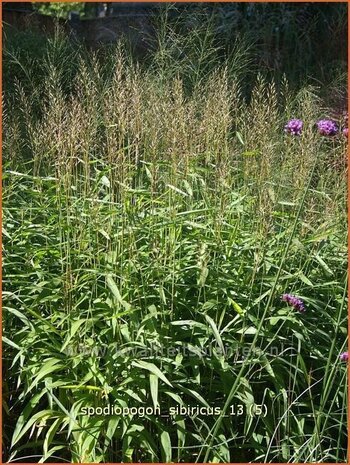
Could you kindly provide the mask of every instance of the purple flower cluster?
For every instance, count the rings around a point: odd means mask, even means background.
[[[294,296],[290,294],[283,294],[281,298],[282,298],[282,301],[287,302],[287,303],[298,311],[302,313],[303,313],[306,311],[305,306],[303,301],[295,296]]]
[[[333,136],[337,134],[338,130],[338,128],[335,122],[331,120],[321,120],[317,122],[317,124],[318,130],[321,135],[326,136]]]
[[[335,136],[339,131],[337,124],[332,120],[325,119],[317,121],[317,127],[320,135],[324,136],[329,137]],[[299,119],[292,119],[284,126],[285,133],[295,136],[300,136],[302,132],[303,126],[303,121]],[[343,128],[342,133],[346,138],[348,135],[347,118],[346,121],[346,127]]]
[[[291,294],[283,294],[281,297],[282,301],[286,302],[287,303],[295,309],[300,312],[303,313],[306,311],[305,306],[303,301],[297,297]],[[339,356],[340,361],[345,362],[349,361],[349,355],[348,351],[341,353]]]
[[[303,125],[303,121],[299,119],[292,119],[286,124],[285,128],[285,132],[288,134],[300,136],[302,131]]]

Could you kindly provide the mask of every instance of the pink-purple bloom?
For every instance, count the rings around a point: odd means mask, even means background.
[[[331,120],[321,120],[317,122],[317,126],[320,134],[324,136],[333,136],[337,134],[338,130],[338,128],[335,122]]]
[[[342,354],[341,353],[339,357],[341,361],[348,361],[348,351],[344,352]]]
[[[346,127],[344,128],[343,128],[342,132],[345,137],[348,138],[348,128]]]
[[[285,128],[285,132],[288,134],[300,136],[302,131],[303,125],[303,121],[299,119],[292,119],[286,124]]]
[[[306,311],[305,306],[303,301],[295,296],[290,294],[283,294],[281,298],[282,298],[282,301],[286,302],[295,309],[300,312],[303,313]]]

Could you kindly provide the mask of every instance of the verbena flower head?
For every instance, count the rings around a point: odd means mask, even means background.
[[[282,298],[282,301],[287,302],[287,303],[298,311],[302,313],[303,313],[306,311],[305,306],[303,301],[295,296],[294,296],[290,294],[283,294],[281,298]]]
[[[303,121],[299,119],[292,119],[286,124],[285,128],[285,132],[288,134],[300,136],[302,131],[303,125]]]
[[[337,134],[338,130],[338,128],[335,122],[331,120],[321,120],[317,122],[317,126],[320,134],[324,136],[333,136]]]
[[[340,355],[339,357],[341,361],[348,361],[348,353],[347,351],[341,354]]]
[[[343,128],[342,132],[345,137],[348,138],[348,128],[346,127],[347,128]]]

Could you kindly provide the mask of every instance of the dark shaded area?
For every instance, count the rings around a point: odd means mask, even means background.
[[[154,38],[157,28],[152,27],[165,12],[170,25],[184,34],[195,27],[210,22],[217,41],[228,49],[234,40],[243,34],[249,37],[255,46],[255,61],[260,71],[265,70],[280,77],[283,72],[296,79],[304,78],[307,74],[317,76],[321,80],[329,76],[338,66],[342,66],[344,70],[347,57],[347,5],[343,3],[312,3],[308,2],[295,4],[258,3],[188,3],[164,4],[155,2],[93,3],[72,4],[46,3],[21,3],[3,2],[3,23],[12,25],[20,30],[37,30],[49,34],[54,31],[57,20],[67,33],[85,42],[89,47],[118,42],[124,35],[133,43],[138,53],[143,55],[154,48]]]
[[[48,6],[53,4],[39,4],[4,2],[3,7],[3,42],[4,46],[3,75],[3,88],[8,100],[15,96],[17,83],[36,96],[32,103],[35,113],[35,99],[40,109],[43,89],[40,83],[46,80],[52,66],[63,69],[58,76],[62,89],[69,95],[80,57],[92,51],[97,52],[101,72],[109,73],[113,66],[110,51],[123,42],[130,58],[167,79],[177,76],[183,80],[185,91],[190,92],[199,81],[206,78],[221,63],[228,63],[230,76],[240,81],[243,93],[248,97],[258,74],[275,80],[277,88],[286,76],[291,89],[297,90],[307,83],[317,87],[327,107],[333,107],[336,115],[347,108],[347,5],[343,3],[215,3],[191,3],[163,4],[155,2],[149,3],[109,3],[109,16],[96,17],[75,13],[73,9],[66,19],[52,15],[41,14],[40,5]],[[94,3],[85,4],[83,10],[94,8]],[[64,4],[56,3],[57,13]],[[51,64],[46,60],[50,54]]]

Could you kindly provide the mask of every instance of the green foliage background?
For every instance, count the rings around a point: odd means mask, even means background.
[[[335,118],[341,130],[347,125],[340,105],[346,94],[343,61],[331,73],[333,56],[326,54],[315,67],[300,59],[289,79],[268,71],[259,61],[262,43],[251,43],[248,33],[229,46],[219,41],[211,19],[188,32],[182,18],[174,20],[166,15],[159,17],[157,47],[140,63],[123,44],[90,52],[60,34],[44,40],[38,34],[6,32],[4,59],[3,229],[4,397],[4,452],[6,461],[133,462],[345,462],[347,450],[347,400],[346,365],[338,358],[347,345],[346,138],[340,133],[332,139],[321,138],[314,124],[320,118]],[[82,407],[104,407],[109,404],[122,407],[159,406],[165,415],[174,406],[220,407],[222,416],[178,415],[170,417],[154,415],[84,416]],[[304,299],[307,312],[302,315],[282,302],[280,296],[287,291]],[[305,121],[301,138],[285,135],[284,124],[294,116]],[[266,416],[247,414],[254,405],[266,405]],[[229,415],[232,406],[243,405],[244,415]],[[324,82],[315,81],[319,69],[324,70]],[[304,40],[302,36],[295,49],[300,51]]]
[[[85,2],[42,2],[36,2],[32,4],[34,9],[38,11],[43,14],[50,15],[61,18],[67,18],[69,13],[73,11],[78,12],[83,16],[85,9]]]

